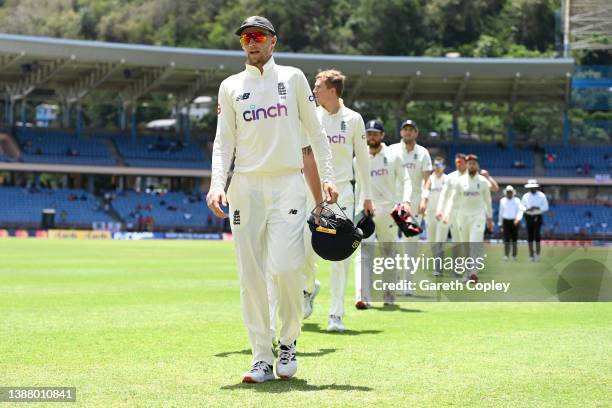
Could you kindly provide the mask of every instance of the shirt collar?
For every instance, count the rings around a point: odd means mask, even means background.
[[[247,64],[245,64],[246,70],[247,73],[251,75],[258,76],[258,77],[265,76],[269,74],[269,72],[273,71],[276,65],[273,57],[269,57],[271,58],[264,64],[263,69],[263,73],[261,73],[257,67],[253,65]]]

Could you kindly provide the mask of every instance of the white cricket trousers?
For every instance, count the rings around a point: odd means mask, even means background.
[[[428,211],[425,218],[427,231],[427,241],[430,243],[438,243],[447,241],[450,225],[436,219],[434,211]]]
[[[484,256],[482,243],[484,238],[484,233],[486,222],[486,217],[485,213],[467,214],[459,212],[457,216],[459,229],[460,242],[464,243],[463,254],[472,258],[475,258]],[[479,272],[475,269],[469,272],[476,273]]]
[[[406,248],[406,254],[411,258],[416,258],[418,250],[418,243],[421,235],[416,235],[411,237],[407,237],[402,234],[400,242],[406,242],[410,243]],[[413,193],[411,196],[411,202],[412,216],[416,224],[420,226],[423,219],[423,217],[418,211],[418,207],[420,203],[421,197],[421,193],[420,191],[417,193]],[[403,279],[409,282],[411,282],[413,278],[414,274],[409,270],[405,268]]]
[[[278,296],[278,304],[280,324],[280,343],[291,344],[299,337],[302,315],[302,298],[303,280],[302,271],[304,259],[303,226],[306,220],[306,190],[303,176],[297,172],[287,175],[271,176],[235,174],[232,179],[228,190],[229,214],[238,264],[243,319],[250,339],[254,363],[261,360],[273,365],[274,357],[272,350],[272,334],[270,330],[270,312],[268,298],[268,282]]]
[[[375,226],[375,233],[368,238],[363,240],[362,243],[389,242],[398,242],[397,225],[389,213],[395,204],[389,203],[381,203],[381,205],[375,202],[376,210],[376,214],[373,219]],[[371,299],[371,292],[372,286],[371,282],[372,274],[372,270],[367,270],[362,273],[362,247],[357,248],[357,254],[355,258],[355,295],[356,301],[362,301],[369,302]],[[394,257],[395,253],[379,254],[378,256]],[[371,261],[365,260],[366,264],[371,264]],[[393,248],[386,247],[388,250]]]
[[[331,294],[331,303],[329,311],[329,315],[343,317],[345,312],[344,305],[344,298],[347,282],[347,278],[350,267],[350,257],[342,261],[331,262],[330,288]],[[311,232],[307,225],[304,229],[305,256],[304,275],[305,283],[304,290],[310,293],[314,290],[314,284],[316,276],[317,262],[319,258],[312,248],[311,241]],[[353,188],[350,183],[345,183],[337,186],[339,194],[338,203],[348,218],[354,221],[355,204]],[[308,211],[312,210],[316,205],[313,201],[312,196],[308,194]],[[336,205],[330,205],[334,211],[338,211]]]

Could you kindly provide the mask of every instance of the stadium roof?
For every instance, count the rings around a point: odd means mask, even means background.
[[[22,98],[48,100],[52,95],[74,103],[91,91],[101,90],[113,92],[126,101],[148,98],[154,93],[175,95],[179,101],[188,101],[201,94],[216,94],[220,80],[243,69],[245,57],[242,51],[212,50],[110,43],[0,34],[0,84],[14,101]],[[276,63],[298,66],[311,78],[317,71],[333,67],[342,70],[349,78],[346,85],[345,100],[386,100],[404,103],[410,100],[432,100],[453,102],[456,106],[464,101],[527,102],[537,101],[559,103],[567,102],[574,65],[573,59],[436,58],[284,53],[275,53]]]

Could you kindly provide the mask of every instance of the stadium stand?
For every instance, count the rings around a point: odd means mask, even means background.
[[[159,167],[182,168],[210,169],[210,159],[196,143],[184,143],[178,140],[173,140],[167,137],[157,136],[139,136],[135,141],[124,135],[112,135],[111,139],[126,162],[127,166],[138,167]]]
[[[56,210],[55,223],[59,226],[65,226],[91,228],[92,222],[113,222],[112,217],[103,211],[100,203],[96,197],[82,190],[70,189],[49,189],[18,187],[0,187],[0,225],[7,227],[21,227],[39,228],[42,210],[51,208]]]
[[[592,176],[596,174],[609,174],[612,167],[612,146],[571,146],[549,145],[545,146],[544,161],[547,176],[566,177],[585,177]]]
[[[610,215],[612,208],[612,203],[599,200],[550,200],[549,205],[549,211],[544,214],[544,220],[542,232],[544,238],[558,237],[561,236],[567,238],[604,237],[612,235],[612,225],[610,222]],[[497,226],[499,203],[499,198],[493,200],[493,219],[496,224],[496,230],[499,235],[499,226]],[[520,234],[526,236],[526,227],[523,219]]]
[[[454,145],[447,144],[435,146],[441,148],[446,152],[448,171],[449,172],[454,170],[454,157],[456,153],[474,153],[479,157],[481,168],[486,169],[493,175],[498,176],[511,176],[524,177],[533,176],[535,171],[535,161],[533,149],[519,148],[508,149],[496,144],[468,144]]]
[[[88,139],[78,139],[69,131],[41,128],[21,128],[15,133],[22,152],[21,157],[22,161],[28,163],[52,163],[82,165],[116,165],[116,162],[105,145],[98,140]]]
[[[180,192],[154,193],[140,193],[132,191],[125,191],[116,195],[112,202],[112,206],[124,222],[128,230],[151,230],[166,229],[189,230],[210,230],[219,224],[218,220],[213,218],[210,211],[200,196],[193,194],[188,194]]]

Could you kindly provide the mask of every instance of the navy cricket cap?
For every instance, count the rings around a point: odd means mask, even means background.
[[[365,130],[368,131],[380,132],[384,132],[384,128],[382,122],[378,120],[371,120],[366,123]]]
[[[400,129],[402,129],[406,126],[410,126],[417,130],[418,130],[418,128],[416,124],[413,120],[408,119],[404,121],[401,126]]]
[[[250,27],[255,27],[262,28],[270,32],[276,36],[276,32],[271,22],[267,18],[259,16],[251,16],[244,20],[240,26],[235,33],[236,35],[240,36],[243,30]]]

